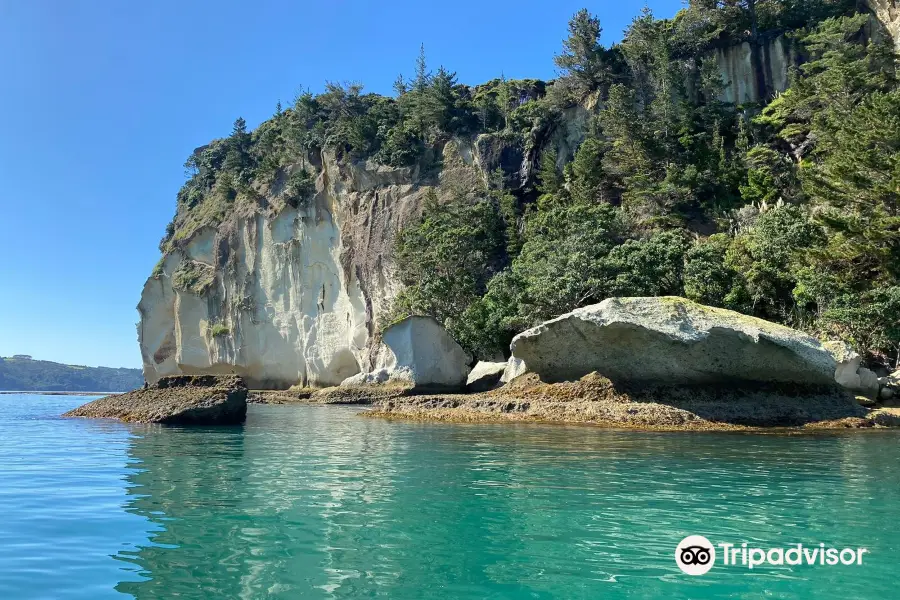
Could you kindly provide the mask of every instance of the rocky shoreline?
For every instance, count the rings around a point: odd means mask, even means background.
[[[900,373],[881,378],[861,365],[862,358],[842,342],[824,343],[800,331],[730,311],[701,305],[679,297],[612,298],[565,314],[519,334],[512,341],[507,362],[482,362],[471,368],[471,358],[436,320],[414,316],[388,326],[372,370],[349,377],[338,386],[319,389],[298,386],[282,391],[248,391],[240,376],[167,376],[145,389],[93,401],[65,416],[112,417],[128,421],[189,424],[227,424],[243,422],[247,403],[368,405],[367,416],[434,421],[583,423],[608,427],[657,430],[723,430],[773,428],[816,429],[878,428],[900,426],[900,409],[892,409]]]
[[[861,365],[861,357],[842,343],[825,344],[801,332],[726,310],[705,306],[675,297],[653,298],[615,298],[568,313],[514,337],[508,362],[480,363],[470,370],[461,350],[437,324],[420,320],[403,324],[404,334],[386,344],[376,371],[349,379],[339,386],[320,390],[297,390],[259,395],[260,401],[371,405],[367,415],[388,418],[464,422],[528,422],[583,423],[609,427],[663,430],[710,430],[776,428],[833,429],[900,426],[900,411],[883,405],[893,400],[892,378],[879,379]],[[427,327],[427,335],[414,330]]]
[[[260,391],[251,393],[251,404],[351,405],[368,407],[360,415],[397,420],[466,423],[524,423],[579,424],[611,428],[668,431],[753,431],[777,429],[808,430],[885,428],[900,426],[900,408],[877,406],[869,408],[861,406],[853,395],[834,387],[824,387],[818,390],[785,386],[759,386],[752,388],[704,387],[662,387],[640,390],[623,389],[595,372],[575,382],[545,384],[534,374],[523,375],[504,387],[481,393],[436,394],[422,393],[410,388],[376,386],[336,387],[302,393],[287,391]]]
[[[127,422],[175,425],[231,425],[245,422],[248,390],[243,380],[236,376],[223,376],[201,375],[197,376],[174,376],[161,378],[156,384],[124,394],[112,395],[95,400],[64,414],[63,417],[110,418]]]
[[[606,427],[649,430],[752,430],[776,428],[809,429],[848,429],[893,427],[900,426],[900,408],[864,408],[852,395],[834,388],[816,391],[771,387],[747,388],[659,388],[631,391],[619,389],[609,380],[593,372],[579,381],[551,384],[543,383],[532,374],[517,378],[511,385],[485,393],[449,395],[413,395],[372,401],[373,408],[365,415],[394,419],[478,423],[530,422],[543,423],[586,424]]]

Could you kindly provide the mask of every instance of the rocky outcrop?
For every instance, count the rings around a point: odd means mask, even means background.
[[[119,395],[108,396],[91,402],[64,414],[65,417],[112,418],[127,422],[154,423],[176,425],[229,425],[242,423],[245,419],[247,405],[246,401],[248,390],[243,380],[236,376],[174,376],[161,378],[155,385]]]
[[[724,85],[720,98],[724,102],[739,104],[763,100],[775,93],[785,91],[789,83],[788,79],[790,68],[799,64],[799,58],[787,38],[782,35],[761,40],[755,47],[749,41],[715,50],[715,59],[718,66],[721,80]]]
[[[642,297],[638,298],[612,298],[598,304],[578,309],[517,335],[512,342],[512,355],[522,361],[545,382],[574,380],[595,371],[616,383],[651,385],[768,384],[793,384],[834,387],[835,360],[816,339],[789,328],[727,310],[704,306],[678,297]]]
[[[871,10],[893,39],[897,51],[900,52],[900,3],[896,0],[864,0],[864,4]]]
[[[855,394],[863,396],[872,401],[879,400],[881,393],[882,384],[875,372],[861,366],[862,357],[845,342],[841,341],[830,341],[823,344],[835,360],[837,364],[835,372],[835,380],[837,384]]]
[[[341,383],[342,387],[385,384],[404,384],[415,389],[427,389],[461,391],[466,384],[471,358],[436,320],[430,317],[412,316],[391,325],[383,332],[380,347],[377,353],[375,370],[351,377]]]
[[[272,183],[253,184],[252,192],[226,206],[194,207],[188,203],[178,204],[181,216],[195,210],[208,220],[207,225],[170,231],[171,247],[152,276],[146,281],[140,298],[138,333],[145,379],[152,383],[164,376],[186,374],[239,374],[254,388],[285,389],[294,384],[317,387],[333,386],[352,376],[374,372],[380,330],[401,287],[392,256],[396,234],[421,213],[425,200],[433,191],[440,201],[460,193],[474,195],[499,171],[505,188],[517,193],[531,190],[541,150],[554,149],[560,169],[572,158],[601,105],[594,95],[582,104],[566,108],[554,119],[535,118],[531,130],[521,135],[493,133],[454,139],[426,151],[421,163],[431,167],[387,167],[372,160],[358,161],[317,150],[296,163],[283,166]],[[717,50],[716,57],[724,84],[723,100],[740,103],[759,99],[761,95],[785,89],[787,69],[796,60],[784,37],[774,37],[750,48],[747,44]],[[305,170],[316,183],[310,196],[287,205],[282,199],[286,181]],[[544,93],[542,83],[529,93]]]
[[[369,415],[396,418],[466,422],[537,422],[582,423],[621,428],[668,430],[736,430],[761,427],[847,428],[898,426],[900,419],[895,414],[865,409],[838,388],[800,391],[796,389],[742,389],[729,386],[651,388],[626,391],[598,373],[591,373],[576,381],[551,384],[542,383],[532,374],[517,378],[512,384],[485,393],[461,395],[429,395],[399,396],[377,399]]]
[[[202,228],[178,243],[178,248],[165,257],[157,273],[146,281],[138,308],[141,318],[138,328],[145,378],[152,383],[164,375],[238,373],[254,388],[285,389],[295,384],[320,387],[334,385],[355,374],[371,370],[378,323],[400,288],[390,257],[395,233],[422,211],[423,198],[430,188],[443,194],[440,180],[420,186],[421,177],[412,169],[389,168],[371,162],[343,163],[323,152],[314,195],[300,205],[273,211],[257,209],[233,212],[221,226]],[[477,181],[471,149],[448,143],[444,163],[459,162],[459,168],[445,167],[442,178],[454,175],[454,183],[474,188]],[[278,190],[261,190],[265,196],[275,195]]]
[[[466,383],[466,390],[471,393],[484,392],[492,389],[501,383],[500,380],[507,367],[507,362],[493,362],[479,361],[469,374]]]

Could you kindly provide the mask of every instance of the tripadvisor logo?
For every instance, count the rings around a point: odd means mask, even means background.
[[[708,539],[703,536],[697,535],[692,535],[683,539],[678,545],[676,549],[675,556],[676,562],[681,570],[688,575],[702,575],[708,572],[712,567],[715,561],[716,552],[714,546]]]
[[[810,546],[798,544],[785,548],[774,548],[766,549],[751,547],[746,543],[738,545],[730,543],[720,543],[715,546],[704,536],[692,535],[683,539],[677,546],[675,552],[676,563],[683,572],[689,575],[702,575],[708,572],[716,562],[716,546],[721,550],[721,564],[727,566],[743,566],[750,569],[763,565],[813,565],[832,566],[840,564],[847,565],[862,565],[863,555],[869,551],[865,548],[849,548],[839,549],[826,546],[822,543]]]

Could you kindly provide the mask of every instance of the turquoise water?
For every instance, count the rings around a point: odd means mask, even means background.
[[[395,423],[359,417],[355,407],[250,406],[246,426],[213,430],[130,426],[111,422],[59,419],[56,415],[85,401],[84,397],[0,396],[0,598],[389,598],[393,599],[456,598],[896,598],[900,526],[900,436],[897,432],[855,432],[821,435],[755,435],[615,432],[585,427],[452,425]],[[676,544],[688,534],[701,534],[715,542],[746,542],[766,548],[799,543],[869,548],[862,566],[770,566],[753,569],[716,565],[708,574],[692,578],[679,572],[673,557]]]

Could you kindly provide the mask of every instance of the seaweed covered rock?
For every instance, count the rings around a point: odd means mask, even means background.
[[[247,406],[246,400],[248,391],[243,379],[237,376],[223,376],[204,375],[200,376],[177,376],[163,377],[154,385],[120,395],[106,396],[63,414],[66,417],[113,418],[128,422],[153,423],[185,425],[229,425],[242,423],[245,419]]]
[[[577,309],[517,335],[512,342],[512,355],[522,361],[545,382],[571,381],[595,371],[617,383],[655,385],[760,384],[792,384],[833,387],[836,361],[818,340],[793,329],[731,311],[701,305],[679,297],[637,297],[633,298],[610,298],[598,304]]]

